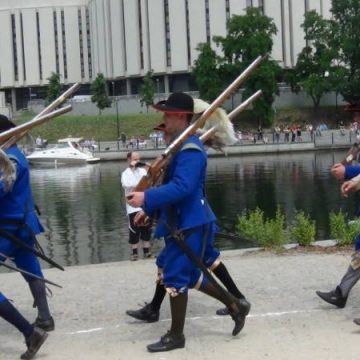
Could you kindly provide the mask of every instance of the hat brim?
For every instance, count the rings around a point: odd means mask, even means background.
[[[153,130],[160,131],[161,131],[165,132],[166,126],[164,123],[161,123],[159,124],[153,128]]]
[[[167,113],[171,113],[190,114],[195,114],[191,111],[189,111],[178,108],[172,107],[167,105],[165,100],[152,105],[152,107],[159,111]]]

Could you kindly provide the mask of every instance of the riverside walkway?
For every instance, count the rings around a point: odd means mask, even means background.
[[[315,294],[315,289],[329,290],[338,282],[348,265],[350,252],[289,253],[280,255],[261,251],[236,250],[223,252],[223,259],[240,288],[252,303],[252,308],[242,332],[236,337],[231,336],[233,323],[230,317],[219,317],[214,314],[220,303],[196,291],[190,292],[185,331],[187,347],[170,352],[153,354],[147,352],[146,345],[158,340],[170,327],[170,314],[168,300],[164,302],[159,322],[150,324],[137,322],[125,314],[126,309],[136,308],[145,300],[150,301],[154,289],[155,267],[153,260],[126,261],[96,265],[69,267],[64,273],[53,269],[45,270],[46,277],[63,285],[63,290],[55,288],[50,302],[57,328],[49,337],[36,358],[43,360],[121,360],[125,359],[178,360],[238,359],[245,360],[307,360],[318,359],[341,360],[357,360],[360,328],[351,322],[354,317],[360,316],[360,286],[354,287],[345,309],[338,309],[321,301]],[[30,320],[35,317],[30,294],[26,284],[19,274],[3,272],[0,276],[1,289]],[[0,325],[0,360],[17,359],[24,348],[23,339],[16,330],[1,320]]]
[[[337,149],[348,149],[357,139],[356,135],[352,132],[346,130],[342,133],[338,130],[329,130],[321,132],[321,136],[315,136],[315,133],[311,138],[310,133],[302,132],[302,141],[290,142],[284,142],[282,137],[279,142],[274,141],[272,134],[265,134],[267,142],[260,141],[252,142],[254,141],[245,140],[235,145],[225,148],[226,155],[232,156],[249,154],[274,153],[281,153],[303,151],[332,150]],[[142,159],[152,159],[160,155],[163,151],[164,147],[156,148],[155,144],[148,140],[146,148],[143,146],[139,147],[133,146],[123,147],[121,142],[111,141],[103,141],[98,144],[98,150],[95,156],[100,157],[101,161],[108,161],[125,160],[128,150],[140,150]],[[225,156],[220,152],[209,148],[208,153],[210,157],[215,156]]]

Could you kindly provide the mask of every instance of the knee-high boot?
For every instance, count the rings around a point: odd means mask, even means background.
[[[149,352],[160,352],[172,350],[179,348],[183,348],[185,345],[185,338],[183,332],[184,327],[188,296],[187,293],[181,293],[176,296],[170,298],[170,304],[172,320],[171,327],[170,331],[162,337],[159,342],[152,344],[148,345],[147,348]]]
[[[227,306],[230,314],[235,323],[234,330],[233,328],[232,335],[234,336],[238,334],[242,329],[244,327],[246,314],[248,313],[248,309],[243,305],[232,295],[224,289],[223,291],[219,291],[214,285],[207,281],[203,281],[198,290],[218,300]]]
[[[34,280],[29,282],[29,286],[34,299],[34,303],[37,309],[38,313],[37,319],[35,321],[34,325],[46,331],[53,331],[55,326],[53,318],[51,316],[47,300],[45,283],[40,280]]]

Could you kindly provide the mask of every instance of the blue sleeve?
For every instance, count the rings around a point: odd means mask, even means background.
[[[171,179],[168,183],[156,188],[152,188],[145,191],[145,199],[143,208],[146,214],[151,215],[155,210],[171,204],[175,204],[193,192],[200,182],[203,166],[205,162],[205,157],[201,151],[189,149],[190,150],[184,150],[179,153],[176,160],[177,160],[176,167],[173,175]]]
[[[347,180],[351,179],[356,176],[360,174],[360,166],[346,166],[345,168],[345,172],[344,179]]]

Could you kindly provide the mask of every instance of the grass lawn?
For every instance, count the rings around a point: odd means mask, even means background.
[[[52,119],[48,122],[40,126],[33,129],[32,134],[35,138],[38,134],[41,138],[46,139],[51,143],[55,143],[58,139],[70,136],[75,137],[81,137],[85,139],[106,140],[116,140],[117,136],[117,125],[116,116],[112,115],[90,116],[80,116],[65,115]],[[119,115],[119,131],[125,133],[128,137],[133,135],[135,136],[142,135],[147,136],[153,131],[153,127],[157,125],[161,120],[161,113],[149,113],[147,114],[139,114]],[[19,117],[14,119],[15,124],[20,124],[33,118],[36,115],[29,112],[25,112]]]
[[[65,115],[51,120],[49,122],[36,128],[32,131],[32,135],[36,137],[38,135],[52,143],[57,142],[58,139],[70,136],[81,137],[85,139],[92,139],[103,141],[107,140],[112,141],[116,140],[117,136],[117,126],[116,115],[87,116],[83,115],[74,116],[70,115]],[[350,124],[353,114],[344,112],[340,106],[337,112],[335,107],[324,107],[315,110],[311,108],[291,108],[278,110],[275,116],[274,124],[289,125],[294,124],[302,126],[311,123],[316,126],[320,122],[325,121],[330,128],[338,128],[338,120],[343,120],[346,126]],[[119,113],[119,131],[125,133],[127,137],[143,135],[146,137],[153,131],[153,127],[160,123],[162,117],[161,113],[150,112],[152,113],[132,114],[124,115]],[[243,130],[257,129],[258,125],[258,121],[253,117],[251,111],[243,111],[234,121],[235,128]],[[29,112],[25,112],[19,117],[14,119],[15,123],[19,124],[29,120],[36,115]]]

